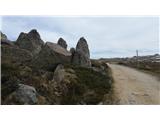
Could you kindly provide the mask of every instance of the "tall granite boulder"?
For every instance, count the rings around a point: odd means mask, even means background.
[[[75,52],[73,52],[75,50],[72,50],[73,53],[72,54],[72,60],[71,60],[73,64],[78,65],[85,67],[91,67],[90,54],[87,42],[83,37],[81,38],[80,39],[77,44]]]
[[[66,49],[67,49],[67,45],[66,41],[62,38],[59,38],[58,42],[57,43],[57,44]]]
[[[70,63],[71,59],[71,53],[59,45],[55,44],[56,43],[47,42],[46,43],[43,47],[42,49],[37,56],[33,59],[32,64],[36,67],[38,67],[44,69],[54,69],[52,68],[56,67],[57,64],[61,63],[65,64],[66,63]]]
[[[22,33],[24,32],[20,33],[20,34],[16,42],[16,43],[20,48],[25,49],[29,51],[34,55],[39,53],[41,49],[44,44],[44,43],[39,34],[37,31],[37,30],[34,29],[32,30],[28,33]]]

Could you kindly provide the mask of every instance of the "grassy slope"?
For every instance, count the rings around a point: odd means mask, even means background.
[[[97,104],[103,100],[104,99],[104,95],[110,91],[112,83],[112,80],[110,76],[109,77],[108,69],[106,69],[106,73],[105,75],[95,71],[90,68],[79,67],[79,66],[66,65],[65,68],[70,68],[74,70],[77,77],[78,78],[71,78],[70,80],[70,84],[66,86],[68,89],[67,94],[60,96],[62,100],[60,104]],[[51,85],[49,81],[50,81],[52,77],[48,78],[49,79],[43,78],[42,77],[41,72],[39,72],[30,68],[26,69],[21,69],[24,68],[20,66],[15,64],[10,63],[6,61],[1,64],[2,72],[2,84],[1,88],[2,94],[2,105],[4,99],[15,90],[17,89],[17,84],[22,83],[27,84],[32,86],[35,87],[38,93],[43,96],[47,99],[49,103],[46,104],[55,104],[49,101],[53,101],[55,94],[54,96],[54,91],[52,91],[55,85]],[[48,90],[48,91],[41,89],[41,85],[45,84]]]
[[[79,67],[75,66],[71,66],[71,67],[75,72],[77,76],[77,79],[71,82],[73,83],[70,85],[68,94],[66,95],[64,99],[63,104],[84,104],[82,103],[89,104],[97,104],[103,100],[105,94],[109,92],[111,88],[111,86],[112,80],[108,74],[107,72],[106,75],[104,75],[99,72],[97,72],[89,68]]]

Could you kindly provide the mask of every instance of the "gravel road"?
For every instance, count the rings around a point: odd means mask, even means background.
[[[160,104],[160,81],[157,77],[141,71],[137,70],[133,68],[128,67],[114,64],[107,64],[110,66],[112,73],[114,81],[113,89],[115,98],[115,104],[125,105],[130,104],[128,105],[133,104],[135,105],[140,104],[144,105],[155,104]]]

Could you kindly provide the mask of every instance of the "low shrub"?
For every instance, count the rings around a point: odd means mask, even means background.
[[[111,79],[108,74],[105,75],[95,71],[90,68],[81,67],[77,66],[72,66],[70,67],[74,70],[77,77],[76,81],[75,81],[70,84],[68,92],[64,98],[64,101],[63,99],[62,104],[97,104],[102,101],[104,95],[108,93],[111,87]],[[90,94],[91,93],[93,94]]]

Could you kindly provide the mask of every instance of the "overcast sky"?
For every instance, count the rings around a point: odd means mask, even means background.
[[[20,32],[28,32],[32,29],[37,29],[40,34],[42,39],[45,41],[57,42],[58,38],[62,37],[66,40],[69,47],[75,47],[77,42],[81,36],[85,37],[88,43],[90,50],[91,54],[91,58],[112,57],[120,57],[133,56],[137,53],[134,51],[139,50],[140,55],[154,54],[160,52],[158,51],[159,47],[159,17],[124,17],[98,16],[100,17],[94,16],[87,17],[81,16],[62,17],[42,16],[7,16],[3,16],[1,22],[1,31],[7,35],[10,40],[16,40]]]

